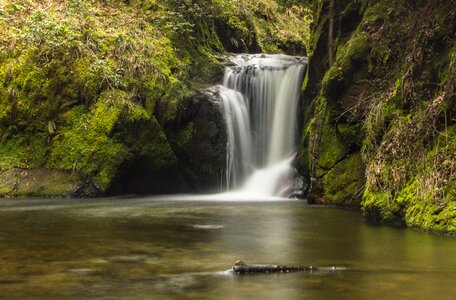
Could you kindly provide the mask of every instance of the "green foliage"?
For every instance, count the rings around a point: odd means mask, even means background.
[[[423,131],[421,122],[426,122],[424,126],[428,126],[429,120],[415,115],[413,118],[404,118],[402,122],[396,122],[391,128],[383,142],[379,147],[377,154],[372,159],[367,169],[368,183],[369,190],[374,191],[390,190],[387,206],[381,198],[377,199],[366,193],[363,202],[363,207],[368,214],[374,209],[378,209],[383,220],[388,222],[389,216],[393,215],[404,220],[407,225],[421,228],[427,230],[441,232],[449,232],[454,216],[450,213],[455,201],[454,190],[456,179],[454,171],[456,169],[454,152],[456,153],[455,125],[451,126],[434,138],[429,137],[430,131]],[[405,145],[414,145],[414,148],[403,146]]]
[[[248,1],[245,2],[248,10],[253,15],[252,22],[255,32],[258,38],[258,43],[263,51],[273,53],[281,52],[281,49],[286,49],[296,47],[301,49],[300,55],[306,53],[309,47],[309,38],[310,40],[309,28],[312,21],[310,6],[299,5],[291,2],[263,0],[256,3]]]
[[[169,39],[143,20],[143,14],[135,15],[127,10],[122,11],[127,20],[113,25],[110,20],[116,21],[116,15],[106,18],[110,11],[89,2],[74,0],[47,8],[39,3],[27,1],[7,5],[1,21],[14,25],[0,29],[4,38],[0,44],[3,50],[0,55],[0,82],[4,88],[0,89],[0,127],[7,129],[2,131],[0,152],[2,153],[1,168],[19,167],[34,167],[46,164],[51,167],[77,171],[89,177],[95,176],[98,184],[105,188],[114,175],[119,164],[128,157],[125,145],[112,138],[112,129],[120,122],[138,122],[145,119],[155,108],[156,101],[167,104],[164,114],[166,119],[172,119],[178,103],[187,88],[176,77],[187,75]],[[108,92],[114,89],[122,89],[127,92]],[[149,113],[137,104],[142,102]],[[50,122],[55,125],[48,131]],[[39,151],[31,150],[35,146]]]
[[[25,134],[17,134],[10,138],[4,140],[0,142],[0,170],[6,170],[12,168],[18,167],[41,166],[46,160],[48,143],[46,134],[37,134],[30,138]]]
[[[24,22],[24,28],[21,33],[20,38],[28,45],[26,46],[42,47],[46,49],[48,55],[69,54],[69,52],[77,47],[81,38],[81,33],[77,25],[66,20],[57,20],[56,17],[42,10],[38,9],[31,14]]]
[[[195,35],[197,27],[199,24],[211,19],[212,15],[208,11],[203,9],[203,6],[198,2],[203,2],[205,1],[182,0],[175,0],[173,1],[164,1],[166,4],[166,13],[162,17],[163,24],[165,29],[175,34],[180,38],[184,38],[195,39]]]
[[[95,182],[104,191],[119,173],[119,169],[138,158],[153,171],[175,168],[177,160],[163,130],[180,121],[186,107],[185,99],[193,95],[190,81],[213,82],[222,68],[220,56],[226,55],[222,38],[246,50],[256,47],[262,27],[254,27],[255,21],[269,19],[264,37],[269,39],[262,50],[274,48],[274,43],[298,43],[304,48],[306,39],[301,33],[308,31],[300,19],[309,12],[295,3],[281,3],[271,0],[252,1],[248,0],[206,0],[88,1],[80,0],[60,1],[5,0],[0,3],[0,169],[44,167],[66,171],[58,176],[73,173]],[[179,138],[181,148],[191,144],[197,130],[188,126]],[[210,169],[210,162],[201,168]]]
[[[345,186],[338,184],[336,173],[344,178],[343,170],[352,170],[352,165],[337,163],[329,169],[314,167],[324,165],[331,166],[343,152],[341,146],[351,145],[351,152],[359,150],[366,167],[364,171],[367,180],[361,204],[365,213],[374,220],[389,223],[400,223],[430,231],[454,234],[455,230],[455,149],[453,132],[455,124],[455,44],[454,21],[455,7],[446,0],[434,6],[425,1],[414,2],[381,0],[377,1],[349,1],[339,6],[337,2],[334,29],[335,63],[328,67],[328,37],[329,13],[327,1],[314,1],[315,20],[310,41],[313,57],[309,60],[314,63],[307,75],[304,87],[305,94],[318,95],[313,101],[313,115],[306,110],[305,121],[308,125],[303,135],[304,147],[310,162],[304,164],[313,177],[311,196],[316,199],[323,198],[347,205],[351,199],[342,192]],[[326,99],[325,113],[321,113],[322,99]],[[339,143],[337,139],[344,142],[351,138],[351,143]],[[349,15],[354,18],[345,19]]]

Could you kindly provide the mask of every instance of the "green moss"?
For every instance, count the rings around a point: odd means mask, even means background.
[[[36,134],[31,138],[24,134],[19,134],[11,138],[7,138],[2,142],[0,142],[0,170],[5,170],[16,167],[34,167],[42,165],[46,160],[47,154],[48,138],[48,134]]]
[[[387,223],[393,223],[399,220],[403,220],[407,226],[418,228],[428,231],[451,234],[455,233],[456,214],[454,210],[456,198],[454,193],[455,181],[451,174],[454,163],[451,157],[456,148],[456,144],[453,138],[455,125],[449,127],[440,135],[436,137],[432,143],[433,147],[410,167],[410,160],[397,154],[393,159],[384,160],[379,174],[365,192],[362,205],[367,215],[376,215],[377,219]],[[379,192],[375,193],[371,192],[372,186],[391,189],[392,193]],[[411,178],[404,185],[400,185],[401,176],[405,178]],[[405,130],[400,125],[391,129],[394,133],[398,130]],[[419,149],[415,151],[423,151]]]
[[[456,42],[454,42],[452,47],[444,58],[444,60],[442,63],[443,71],[439,71],[439,81],[441,84],[443,86],[449,83],[453,75],[454,70],[456,62]]]
[[[455,125],[449,127],[445,132],[435,138],[432,149],[428,150],[427,154],[423,157],[411,168],[409,160],[398,157],[382,166],[381,174],[375,179],[379,181],[376,185],[383,187],[389,187],[394,193],[372,192],[373,187],[369,186],[364,195],[362,204],[366,215],[374,215],[379,220],[386,223],[394,223],[398,220],[402,220],[408,226],[439,233],[456,234],[455,192],[455,181],[451,174],[454,163],[450,156],[454,153],[456,144],[453,138]],[[411,179],[399,189],[393,181],[397,179],[398,172],[404,175],[406,169]]]
[[[346,148],[356,148],[353,146],[357,146],[359,142],[359,138],[361,129],[359,124],[351,124],[339,123],[341,124],[336,124],[336,128],[337,132],[344,144]]]
[[[333,174],[344,160],[325,170],[322,166],[329,167],[345,147],[355,152],[361,146],[362,159],[367,165],[366,172],[367,181],[361,205],[366,215],[378,222],[402,224],[430,231],[453,234],[455,229],[454,205],[455,201],[454,154],[456,150],[455,137],[453,133],[454,120],[450,120],[454,113],[454,97],[455,36],[450,26],[443,26],[453,22],[450,16],[455,13],[455,8],[446,2],[430,7],[426,2],[380,1],[349,1],[343,4],[336,3],[334,31],[335,60],[333,66],[328,66],[328,34],[329,14],[326,1],[314,1],[315,19],[311,37],[312,53],[310,71],[306,80],[304,94],[319,95],[312,100],[316,108],[314,114],[305,113],[304,122],[311,125],[303,132],[302,149],[307,154],[308,161],[300,157],[300,164],[309,168],[313,180],[311,196],[317,200],[322,197],[329,201],[339,202],[338,192],[343,186],[338,189],[331,185],[337,177]],[[318,109],[325,98],[324,113]],[[362,133],[354,125],[361,125]],[[345,165],[348,171],[352,166]]]
[[[310,174],[310,166],[311,160],[310,147],[309,142],[312,131],[311,131],[315,126],[315,118],[312,118],[308,123],[301,136],[300,147],[298,148],[297,163],[297,167],[298,169],[301,174]]]
[[[189,122],[184,128],[184,129],[180,131],[177,137],[177,143],[179,146],[179,147],[183,149],[187,148],[192,140],[192,138],[195,132],[194,124],[193,122]]]
[[[338,45],[336,53],[336,60],[333,66],[326,73],[322,81],[322,95],[331,99],[338,95],[345,86],[350,83],[352,77],[355,69],[359,68],[360,63],[364,60],[364,62],[371,48],[371,44],[367,35],[359,29],[358,29],[347,42]]]
[[[322,81],[322,88],[325,93],[324,95],[326,96],[330,95],[332,91],[338,87],[343,82],[345,73],[348,70],[345,70],[341,67],[336,64],[326,72]]]
[[[456,203],[454,199],[444,203],[436,204],[433,198],[429,196],[422,197],[419,192],[420,186],[416,180],[410,183],[401,191],[396,200],[398,204],[406,208],[405,211],[405,221],[408,226],[424,229],[424,230],[442,233],[456,233]]]
[[[166,137],[157,120],[154,117],[150,122],[145,124],[139,135],[143,139],[143,143],[138,144],[134,143],[140,148],[137,155],[145,159],[145,162],[151,170],[164,171],[168,171],[176,166],[177,159]]]
[[[66,118],[67,124],[54,139],[48,167],[66,170],[75,170],[87,176],[94,177],[96,183],[103,189],[107,187],[116,174],[118,166],[128,157],[128,150],[122,143],[111,138],[114,127],[120,123],[125,122],[129,122],[149,118],[143,109],[136,104],[130,102],[128,93],[118,91],[105,92],[96,103],[92,105],[91,109],[86,113],[82,107],[75,107],[66,114]]]
[[[389,224],[396,223],[402,223],[398,205],[393,200],[393,198],[390,193],[383,191],[372,191],[368,186],[364,192],[361,204],[363,212],[370,219],[377,222],[381,222]]]
[[[43,166],[63,170],[74,171],[94,181],[104,190],[118,171],[119,166],[134,155],[130,148],[139,153],[141,144],[146,144],[144,149],[166,161],[173,161],[172,152],[156,119],[150,115],[155,111],[166,121],[172,120],[176,114],[178,104],[187,91],[179,77],[187,76],[174,46],[169,38],[157,31],[156,26],[146,21],[148,13],[135,9],[131,10],[116,4],[102,5],[78,1],[71,1],[55,5],[55,9],[45,9],[38,3],[28,3],[9,12],[2,21],[13,23],[12,31],[1,29],[5,40],[0,41],[2,49],[0,57],[0,82],[3,86],[0,93],[0,131],[0,168],[5,170],[16,167],[29,168]],[[150,144],[150,140],[128,143],[118,137],[122,127],[134,127],[148,122],[161,138],[149,138],[158,143]],[[157,101],[161,102],[163,113],[155,109]],[[117,17],[120,12],[125,17],[121,22]],[[156,160],[154,164],[162,166],[166,163]],[[14,48],[14,54],[2,50]],[[14,27],[21,28],[20,32],[14,31]]]
[[[308,174],[314,172],[311,176],[321,178],[325,175],[343,158],[347,155],[351,146],[355,141],[358,130],[356,126],[351,126],[344,124],[335,124],[330,121],[330,111],[327,106],[328,106],[326,98],[322,97],[318,97],[312,105],[315,109],[313,115],[303,132],[302,141],[304,151],[301,151],[299,156],[300,164],[300,169],[307,170]]]
[[[326,121],[322,128],[321,137],[318,147],[318,165],[321,170],[317,173],[317,177],[319,177],[325,172],[330,169],[334,167],[338,160],[339,160],[346,155],[347,151],[344,144],[336,133],[335,127],[333,127]]]
[[[375,207],[386,207],[390,202],[391,197],[392,196],[387,193],[383,192],[374,192],[367,188],[364,192],[362,204],[365,210],[367,210],[371,209]]]
[[[336,63],[343,69],[349,69],[355,67],[354,64],[363,60],[365,60],[367,55],[371,49],[371,44],[368,36],[362,30],[358,29],[345,44],[340,45],[337,49],[336,54]]]
[[[298,54],[305,54],[309,46],[310,35],[308,29],[312,20],[310,9],[306,6],[292,3],[288,4],[279,1],[263,0],[254,2],[250,1],[243,1],[242,5],[236,5],[240,8],[245,7],[249,10],[248,20],[251,24],[259,45],[263,52],[274,53],[279,53],[285,51],[291,52],[294,51]]]
[[[347,206],[358,206],[359,204],[364,185],[364,166],[360,154],[356,153],[357,154],[351,154],[336,165],[323,177],[324,197],[327,202]]]

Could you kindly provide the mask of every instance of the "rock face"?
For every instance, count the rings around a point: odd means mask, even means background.
[[[185,99],[181,108],[179,118],[168,123],[163,126],[163,131],[169,144],[172,155],[171,164],[164,164],[164,168],[157,168],[147,161],[154,158],[148,158],[146,153],[133,159],[121,167],[122,173],[113,181],[112,188],[108,189],[108,194],[146,193],[152,194],[159,193],[205,192],[218,191],[222,180],[226,154],[226,137],[222,109],[216,90],[205,90]]]
[[[384,0],[372,1],[326,1],[313,1],[318,8],[313,29],[309,68],[304,93],[308,102],[303,113],[304,127],[298,162],[298,168],[302,174],[309,174],[309,201],[313,203],[326,203],[352,207],[360,207],[369,218],[377,222],[400,223],[426,230],[452,234],[456,234],[456,178],[455,173],[456,133],[456,68],[455,36],[456,32],[456,8],[453,1],[431,1],[393,2]]]
[[[125,157],[118,166],[114,177],[105,191],[94,181],[82,175],[76,171],[51,170],[47,168],[16,168],[0,171],[0,195],[7,196],[57,196],[88,197],[137,193],[168,193],[212,191],[218,191],[223,180],[226,155],[226,142],[225,127],[221,104],[217,95],[217,89],[201,91],[185,99],[181,108],[179,117],[162,126],[152,119],[145,119],[136,121],[132,124],[125,123],[114,128],[116,139],[121,140],[128,149],[132,155]]]
[[[180,171],[186,180],[187,184],[191,191],[204,192],[209,192],[218,191],[224,180],[224,173],[226,161],[226,128],[222,109],[222,105],[216,88],[212,88],[198,93],[190,100],[186,109],[187,113],[186,117],[182,119],[180,123],[165,129],[169,135],[173,149],[174,149],[178,159],[178,166]]]
[[[11,196],[25,196],[46,197],[50,195],[69,197],[93,197],[101,195],[101,191],[90,181],[86,182],[75,173],[53,170],[44,168],[24,169],[16,168],[4,171],[0,171],[0,195]]]

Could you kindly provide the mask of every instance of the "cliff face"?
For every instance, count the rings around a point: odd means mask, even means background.
[[[302,138],[296,167],[310,182],[309,201],[361,208],[368,217],[376,222],[399,223],[432,231],[452,233],[456,232],[456,106],[455,102],[456,68],[456,4],[448,0],[421,1],[351,0],[284,1],[280,0],[225,0],[71,1],[5,1],[0,4],[0,196],[54,196],[59,195],[88,196],[125,193],[160,193],[204,190],[220,185],[225,158],[225,140],[222,115],[213,94],[201,91],[220,79],[226,52],[284,52],[292,54],[309,54],[310,60],[303,89],[305,102],[302,113]],[[310,35],[307,27],[313,18]]]
[[[377,222],[399,223],[427,230],[446,233],[456,233],[456,105],[455,101],[456,71],[456,4],[452,1],[326,1],[314,1],[315,21],[312,28],[309,70],[304,87],[304,92],[307,103],[303,112],[304,126],[298,166],[303,174],[309,174],[310,187],[309,200],[315,203],[332,203],[353,207],[360,207],[369,218]]]
[[[194,191],[219,186],[225,162],[225,141],[223,120],[217,104],[212,101],[210,95],[198,91],[219,80],[227,51],[242,52],[269,52],[292,51],[305,54],[306,26],[299,26],[308,14],[301,6],[268,0],[252,1],[165,0],[129,1],[53,1],[5,0],[0,3],[0,196],[55,196],[59,195],[92,196],[110,193],[160,193]]]

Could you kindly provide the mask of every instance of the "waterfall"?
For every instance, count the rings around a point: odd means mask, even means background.
[[[305,67],[307,63],[307,58],[282,55],[238,55],[231,58],[234,65],[226,68],[223,83],[220,89],[220,96],[223,102],[226,123],[227,135],[226,186],[232,189],[271,196],[280,194],[281,184],[289,179],[291,171],[291,162],[296,150],[297,130],[297,115],[301,84]]]

